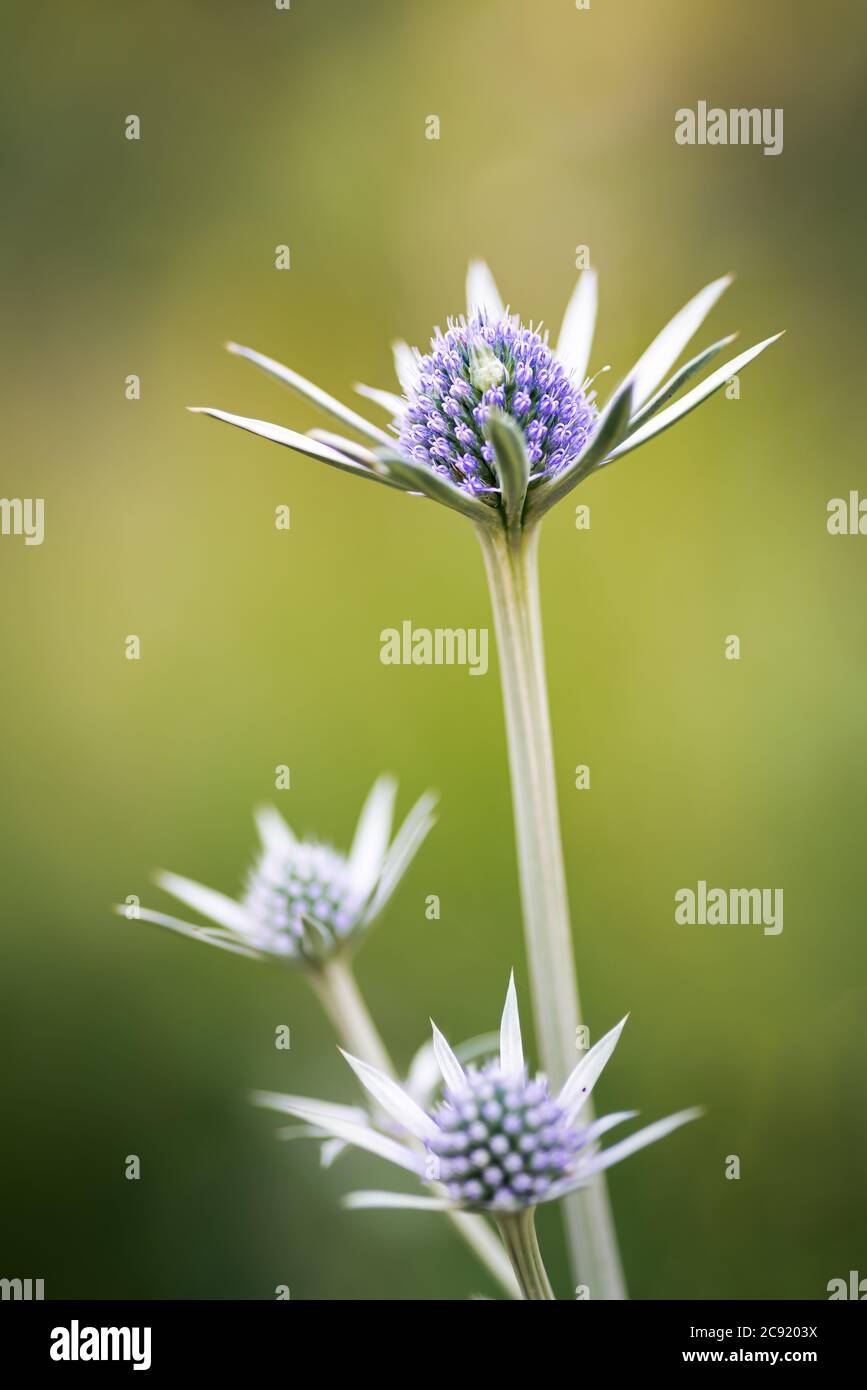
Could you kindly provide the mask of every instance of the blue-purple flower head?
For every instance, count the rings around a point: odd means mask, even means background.
[[[546,1198],[552,1186],[568,1177],[575,1157],[584,1144],[581,1131],[571,1124],[566,1110],[551,1097],[546,1078],[529,1079],[524,1068],[518,1075],[504,1076],[497,1061],[477,1070],[466,1070],[464,1086],[444,1088],[443,1102],[432,1115],[438,1131],[427,1140],[427,1147],[435,1162],[433,1169],[453,1200],[466,1204],[499,1207],[536,1203]]]
[[[358,927],[367,906],[366,894],[350,873],[347,858],[328,845],[311,842],[297,842],[291,849],[265,848],[258,854],[248,873],[247,889],[241,901],[252,925],[253,935],[261,949],[277,955],[316,956],[333,950]]]
[[[433,1191],[431,1195],[378,1192],[353,1193],[345,1202],[352,1207],[405,1207],[439,1210],[464,1209],[503,1213],[518,1211],[557,1199],[589,1181],[594,1174],[661,1138],[700,1113],[695,1110],[683,1111],[647,1126],[603,1151],[598,1140],[610,1129],[634,1117],[635,1112],[618,1112],[594,1121],[580,1118],[593,1088],[615,1048],[626,1020],[622,1020],[580,1059],[555,1097],[545,1076],[530,1077],[524,1059],[515,985],[511,979],[500,1024],[499,1053],[481,1066],[464,1066],[441,1032],[433,1026],[432,1051],[441,1079],[440,1103],[420,1103],[411,1086],[403,1086],[374,1067],[344,1052],[347,1061],[374,1102],[370,1119],[343,1105],[272,1093],[256,1093],[255,1101],[298,1119],[313,1133],[367,1150],[405,1169]]]
[[[489,433],[492,412],[500,411],[511,417],[523,432],[532,481],[554,476],[580,455],[590,438],[598,412],[580,382],[576,382],[548,345],[547,334],[521,324],[518,318],[506,315],[491,320],[483,309],[469,316],[451,320],[446,333],[436,332],[429,352],[419,358],[413,382],[406,390],[406,407],[395,422],[403,454],[495,505],[500,505],[501,489],[494,450]]]
[[[315,429],[303,434],[277,424],[208,407],[191,408],[322,461],[335,469],[405,492],[437,500],[482,526],[517,531],[535,522],[585,478],[659,434],[713,394],[780,335],[769,337],[719,366],[687,392],[684,387],[733,341],[733,334],[720,339],[677,367],[681,354],[732,278],[724,275],[703,288],[666,325],[599,408],[592,382],[606,366],[597,363],[594,377],[588,380],[597,306],[596,272],[585,268],[568,303],[556,343],[506,310],[488,266],[474,261],[467,276],[467,316],[449,320],[445,334],[437,330],[426,353],[398,341],[393,349],[400,392],[358,385],[357,392],[386,413],[385,429],[346,405],[291,368],[255,350],[231,342],[227,347],[285,384],[340,422],[351,434]]]
[[[234,953],[258,958],[275,957],[294,964],[314,966],[347,946],[355,945],[382,913],[434,822],[435,797],[425,793],[410,811],[393,840],[391,834],[397,785],[391,777],[378,778],[362,809],[350,851],[345,854],[317,840],[297,838],[276,809],[264,806],[255,814],[261,843],[248,872],[245,891],[236,899],[181,875],[163,872],[156,877],[159,885],[209,921],[209,925],[196,925],[167,914],[138,906],[117,908],[121,915],[162,925],[178,933]]]

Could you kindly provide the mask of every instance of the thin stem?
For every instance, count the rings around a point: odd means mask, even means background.
[[[538,581],[538,522],[515,536],[489,528],[477,528],[487,570],[500,660],[524,926],[535,1017],[542,1063],[552,1083],[561,1084],[574,1066],[580,1015],[555,780],[549,707],[545,672]],[[564,1212],[573,1274],[597,1299],[618,1300],[627,1297],[606,1186],[602,1176],[564,1199]]]
[[[350,966],[345,958],[333,957],[308,975],[314,990],[343,1045],[355,1056],[395,1079],[399,1078],[366,1005]],[[451,1223],[505,1293],[513,1299],[519,1295],[512,1269],[492,1229],[481,1216],[459,1211],[450,1211],[446,1214]]]
[[[529,1207],[519,1212],[503,1214],[497,1217],[497,1223],[502,1239],[521,1289],[522,1299],[529,1301],[553,1301],[555,1297],[542,1260],[535,1229],[534,1216],[535,1208]]]
[[[334,957],[309,974],[309,979],[319,1000],[337,1035],[346,1049],[361,1060],[394,1078],[395,1074],[393,1065],[366,1005],[349,963],[341,957]]]

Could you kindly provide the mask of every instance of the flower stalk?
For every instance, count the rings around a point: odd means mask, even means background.
[[[534,1220],[535,1208],[529,1207],[517,1213],[510,1213],[499,1216],[497,1222],[500,1233],[520,1286],[522,1298],[527,1301],[553,1301],[555,1297],[545,1269],[537,1239]]]
[[[522,531],[477,527],[488,579],[500,661],[524,926],[536,1026],[542,1065],[553,1081],[562,1081],[573,1068],[580,1016],[557,797],[543,647],[538,581],[539,523],[525,525]],[[564,1213],[573,1275],[598,1299],[621,1300],[627,1297],[605,1179],[600,1175],[564,1200]]]
[[[355,1055],[389,1075],[394,1075],[393,1065],[364,1001],[351,967],[345,956],[336,955],[326,960],[320,967],[307,973],[310,984],[341,1043]]]
[[[333,956],[308,974],[311,985],[335,1031],[346,1049],[363,1061],[397,1081],[397,1073],[365,1003],[350,965],[345,957]],[[467,1212],[449,1211],[447,1215],[452,1225],[503,1291],[512,1299],[519,1297],[519,1288],[510,1258],[505,1258],[504,1252],[493,1231],[482,1216]]]

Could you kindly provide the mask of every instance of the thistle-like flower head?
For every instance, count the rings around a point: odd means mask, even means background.
[[[241,901],[263,946],[274,954],[318,954],[331,948],[347,938],[359,925],[367,904],[364,894],[349,869],[349,859],[328,845],[297,841],[291,846],[268,845],[257,855],[248,875],[248,887]]]
[[[421,1105],[411,1086],[404,1087],[371,1066],[344,1052],[347,1061],[372,1098],[378,1123],[348,1107],[273,1093],[257,1093],[255,1101],[301,1120],[309,1131],[371,1151],[416,1175],[434,1194],[426,1196],[385,1192],[355,1193],[346,1199],[347,1206],[482,1210],[494,1213],[516,1211],[562,1197],[597,1173],[667,1134],[701,1112],[689,1109],[656,1122],[603,1151],[597,1141],[611,1128],[635,1116],[635,1112],[619,1112],[588,1123],[580,1116],[594,1085],[617,1045],[625,1019],[585,1054],[555,1097],[545,1076],[529,1077],[524,1058],[514,980],[509,985],[501,1022],[499,1054],[480,1066],[464,1066],[434,1024],[432,1049],[441,1077],[440,1103]]]
[[[498,410],[514,420],[524,435],[531,483],[555,475],[583,452],[597,417],[597,409],[547,344],[547,336],[507,315],[491,320],[483,309],[469,317],[451,321],[445,334],[437,332],[426,355],[420,356],[406,392],[406,406],[395,421],[401,452],[471,493],[499,506],[500,486],[496,454],[488,432],[492,415]]]
[[[375,783],[362,811],[351,850],[347,855],[317,841],[297,839],[279,813],[272,807],[261,808],[256,815],[261,844],[248,873],[246,890],[237,900],[187,878],[162,871],[156,881],[173,896],[217,925],[207,927],[194,925],[157,911],[140,907],[116,909],[125,916],[153,922],[223,949],[254,957],[274,956],[295,964],[313,965],[331,954],[355,944],[380,915],[433,824],[434,798],[428,793],[417,802],[390,844],[396,782],[385,776]]]
[[[374,424],[290,368],[254,350],[231,343],[229,349],[263,369],[340,421],[355,437],[317,429],[305,435],[278,425],[208,407],[192,408],[313,457],[343,471],[441,502],[483,526],[515,532],[538,519],[588,475],[641,445],[688,414],[781,335],[770,337],[732,358],[686,392],[685,386],[733,341],[733,335],[718,340],[677,368],[677,360],[732,278],[725,275],[699,291],[662,330],[600,407],[588,372],[596,317],[597,287],[595,272],[584,269],[567,308],[555,347],[544,332],[506,310],[488,266],[475,261],[468,273],[466,316],[449,319],[445,333],[437,329],[426,352],[397,343],[393,354],[401,393],[358,385],[357,392],[387,412],[389,430]]]
[[[524,1068],[519,1074],[505,1075],[498,1060],[478,1070],[466,1070],[464,1082],[453,1090],[446,1085],[443,1102],[432,1116],[438,1131],[427,1140],[427,1149],[436,1158],[436,1171],[453,1200],[488,1206],[539,1202],[553,1185],[569,1176],[573,1162],[584,1144],[581,1130],[571,1124],[567,1111],[552,1098],[545,1077],[529,1079]]]

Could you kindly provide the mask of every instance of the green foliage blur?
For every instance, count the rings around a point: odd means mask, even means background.
[[[865,13],[845,3],[727,3],[485,0],[406,5],[380,0],[219,0],[39,7],[12,0],[3,61],[3,495],[46,498],[45,544],[0,537],[3,590],[3,1094],[1,1275],[45,1278],[47,1297],[270,1298],[285,1283],[295,1299],[433,1299],[495,1293],[444,1221],[418,1213],[343,1213],[342,1192],[395,1181],[377,1160],[352,1154],[324,1173],[313,1145],[275,1140],[276,1118],[246,1104],[252,1086],[352,1101],[353,1082],[301,977],[231,957],[111,915],[126,895],[172,910],[149,876],[160,865],[236,892],[255,846],[251,807],[274,796],[292,825],[347,846],[363,795],[379,770],[400,774],[402,810],[428,785],[441,792],[441,819],[359,962],[359,979],[396,1060],[405,1067],[434,1018],[454,1041],[496,1026],[511,965],[529,1018],[498,672],[382,666],[378,633],[387,626],[486,626],[491,617],[473,529],[441,508],[358,482],[183,410],[207,404],[304,428],[327,422],[221,347],[231,337],[286,361],[346,400],[355,381],[392,388],[390,340],[421,341],[461,307],[466,260],[487,257],[512,308],[556,329],[585,243],[602,280],[594,365],[622,375],[669,316],[704,283],[730,269],[739,274],[696,345],[739,327],[743,347],[783,327],[788,335],[742,375],[740,400],[715,399],[679,427],[591,481],[547,519],[541,569],[552,711],[581,993],[594,1036],[631,1009],[631,1021],[598,1096],[604,1108],[638,1107],[644,1120],[702,1102],[707,1118],[613,1172],[610,1187],[634,1298],[826,1298],[827,1280],[865,1266],[865,787],[865,539],[827,535],[826,502],[866,483],[858,403],[863,392]],[[785,152],[675,145],[674,111],[697,103],[784,108]],[[673,895],[696,882],[785,889],[785,929],[675,926]],[[557,1214],[544,1212],[540,1237],[560,1297],[571,1296]],[[291,791],[273,792],[274,766],[291,765]],[[741,636],[741,662],[722,659],[727,634]],[[591,765],[591,790],[574,790],[574,767]],[[123,138],[127,114],[141,116],[141,141]],[[576,503],[591,506],[590,531],[575,530]],[[279,243],[291,246],[291,271],[273,269]],[[124,660],[124,637],[136,633],[143,659]],[[141,1156],[141,1181],[123,1178],[128,1154]],[[291,531],[274,529],[277,505],[291,506]],[[130,373],[141,376],[141,401],[123,398]],[[425,920],[424,897],[437,893],[443,916]],[[440,116],[441,140],[424,139],[427,115]],[[291,1051],[273,1046],[279,1024],[291,1027]],[[723,1176],[730,1154],[741,1157],[740,1181]]]

